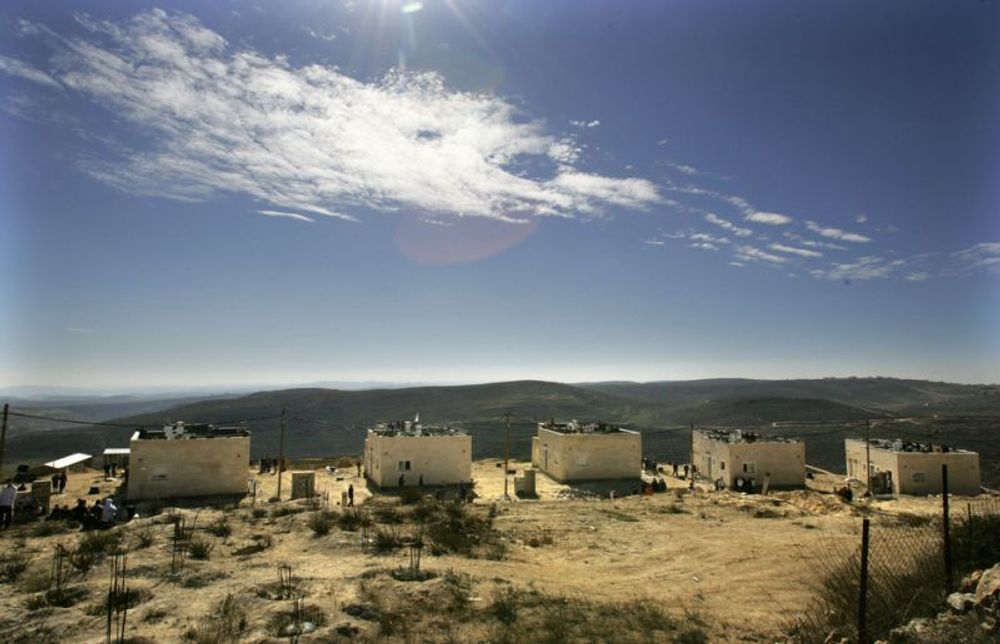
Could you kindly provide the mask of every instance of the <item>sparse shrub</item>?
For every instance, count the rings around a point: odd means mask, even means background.
[[[272,509],[270,513],[272,518],[279,518],[298,514],[306,511],[305,507],[293,505],[282,505]]]
[[[7,583],[12,583],[16,582],[28,567],[31,561],[30,555],[26,552],[23,546],[1,556],[0,561],[0,581]]]
[[[683,514],[688,512],[676,502],[668,505],[663,506],[658,510],[662,513],[667,514]]]
[[[384,505],[376,508],[373,512],[375,519],[378,523],[389,524],[398,524],[403,522],[404,518],[403,516],[395,506],[389,505]]]
[[[208,525],[206,529],[208,532],[219,538],[228,538],[232,533],[232,528],[224,517],[219,519]]]
[[[145,549],[151,546],[155,540],[154,532],[151,529],[146,528],[135,531],[133,534],[134,538],[134,549]]]
[[[413,505],[420,501],[424,496],[424,492],[420,488],[414,487],[404,487],[399,489],[399,497],[401,505]]]
[[[192,538],[188,545],[188,556],[194,560],[205,560],[209,559],[210,555],[214,548],[214,544],[206,540],[198,538]]]
[[[349,509],[338,516],[337,522],[340,529],[346,531],[355,531],[362,527],[371,525],[371,521],[360,509]]]
[[[494,618],[503,624],[508,625],[512,624],[517,620],[518,610],[518,606],[517,595],[514,590],[510,588],[504,589],[495,589],[493,593],[492,602],[490,606],[490,611]]]
[[[48,601],[43,593],[37,593],[29,596],[25,601],[25,608],[29,611],[36,611],[48,607],[49,605]]]
[[[155,624],[161,622],[168,614],[167,610],[153,608],[146,611],[142,618],[142,622],[149,624]]]
[[[242,602],[231,594],[218,604],[217,608],[200,621],[199,625],[188,630],[184,635],[185,639],[192,641],[196,644],[234,644],[241,640],[248,627],[247,614]]]
[[[315,512],[310,517],[308,521],[308,525],[316,537],[328,535],[333,524],[331,516],[324,512]]]
[[[393,529],[384,529],[380,528],[375,531],[373,541],[373,545],[375,552],[383,554],[394,550],[402,545],[402,540],[398,532]]]
[[[263,508],[253,508],[250,514],[253,519],[259,519],[263,518],[267,516],[267,510]]]

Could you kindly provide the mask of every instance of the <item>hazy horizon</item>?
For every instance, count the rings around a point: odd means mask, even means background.
[[[967,383],[1000,383],[1000,83],[1000,3],[649,2],[440,0],[290,1],[277,6],[226,2],[12,2],[0,6],[0,168],[0,287],[0,385],[111,389],[256,387],[321,381],[463,383],[533,378],[563,382],[682,380],[713,377],[810,378],[876,375]]]

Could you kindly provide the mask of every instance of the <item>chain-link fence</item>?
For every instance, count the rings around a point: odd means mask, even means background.
[[[806,643],[846,639],[864,643],[886,638],[891,630],[917,617],[934,616],[942,610],[946,596],[956,589],[963,576],[974,570],[986,568],[1000,562],[1000,496],[952,503],[946,512],[944,501],[939,515],[932,517],[909,515],[866,518],[860,534],[854,540],[833,542],[823,555],[813,554],[812,601],[791,626],[794,639]]]

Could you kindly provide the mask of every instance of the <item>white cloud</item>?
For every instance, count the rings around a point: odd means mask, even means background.
[[[688,236],[691,241],[700,242],[707,242],[715,244],[727,244],[731,243],[729,239],[725,237],[718,237],[704,233],[694,233]]]
[[[812,240],[807,239],[796,233],[789,231],[784,231],[783,236],[796,242],[797,244],[811,248],[821,248],[844,251],[848,250],[848,247],[828,242]]]
[[[819,279],[836,280],[868,280],[876,278],[886,278],[891,276],[901,264],[886,261],[884,258],[876,256],[868,256],[860,258],[853,262],[832,264],[828,269],[813,269],[810,274]],[[898,263],[903,260],[894,260]]]
[[[854,219],[856,223],[863,224],[867,222],[868,220],[868,216],[864,214],[858,214],[860,215],[856,215]]]
[[[38,69],[27,63],[11,57],[0,55],[0,72],[25,79],[39,84],[55,88],[62,88],[62,85],[50,75]]]
[[[788,258],[772,254],[749,245],[742,245],[737,247],[736,252],[738,259],[746,261],[762,261],[777,264],[783,264],[789,262]]]
[[[655,239],[646,239],[643,243],[647,245],[656,246],[664,246],[665,242],[661,240]]]
[[[954,272],[961,274],[983,270],[1000,276],[1000,242],[985,242],[976,244],[970,247],[950,254],[955,265]]]
[[[309,222],[315,222],[312,218],[296,213],[290,212],[270,210],[258,210],[257,212],[260,214],[273,217],[282,217],[294,219]]]
[[[715,251],[719,251],[719,246],[712,243],[706,242],[698,242],[688,245],[692,248],[707,250]]]
[[[585,173],[574,167],[580,152],[501,96],[452,90],[437,75],[395,72],[373,82],[362,82],[324,65],[293,66],[282,57],[271,58],[233,46],[190,16],[154,10],[120,24],[81,18],[88,33],[86,39],[46,38],[56,49],[48,75],[134,126],[144,144],[116,155],[103,151],[81,161],[81,168],[96,178],[133,193],[196,201],[227,193],[245,195],[277,209],[343,217],[345,209],[364,208],[390,212],[404,208],[441,216],[474,216],[521,222],[526,216],[600,214],[608,208],[645,209],[662,199],[656,186],[647,180]],[[548,176],[524,177],[524,164],[539,159],[557,164]],[[38,33],[47,28],[32,25],[21,33]]]
[[[809,221],[806,226],[810,231],[814,232],[824,237],[855,243],[867,243],[873,241],[869,237],[855,233],[845,231],[837,228],[821,226],[813,221]]]
[[[741,237],[746,237],[752,235],[753,231],[747,228],[739,227],[727,220],[712,213],[707,213],[704,217],[706,221],[731,231],[735,235]]]
[[[571,120],[570,124],[576,127],[586,129],[594,128],[600,126],[600,121],[595,119],[590,121],[578,120]]]
[[[780,252],[798,255],[803,257],[812,258],[820,257],[824,254],[822,252],[795,247],[793,247],[778,243],[773,243],[769,245],[770,249]]]
[[[311,28],[306,28],[306,31],[311,37],[329,42],[334,41],[338,36],[334,33],[328,33],[324,34],[317,31]]]
[[[787,215],[777,213],[759,212],[753,212],[745,216],[744,220],[769,225],[786,225],[791,223],[795,220]]]
[[[661,139],[657,141],[656,145],[659,146],[664,146],[669,144],[669,140],[667,139]]]
[[[931,278],[930,273],[924,271],[915,272],[909,273],[904,278],[909,281],[924,281]]]

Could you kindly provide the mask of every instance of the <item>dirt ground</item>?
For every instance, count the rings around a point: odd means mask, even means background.
[[[493,506],[494,526],[507,548],[507,558],[497,561],[452,555],[424,556],[423,569],[467,574],[476,580],[469,601],[484,602],[496,581],[571,597],[611,602],[641,598],[676,616],[696,613],[707,625],[712,641],[771,641],[781,637],[790,616],[807,604],[815,562],[840,542],[857,540],[862,519],[859,509],[819,490],[830,489],[839,481],[822,475],[809,483],[817,489],[773,493],[768,497],[711,491],[704,486],[689,494],[685,482],[667,476],[667,493],[611,499],[583,496],[541,474],[537,476],[538,500],[505,500],[502,470],[494,459],[473,463],[477,500],[484,513]],[[129,552],[129,586],[145,591],[143,601],[129,611],[128,635],[158,642],[184,641],[184,633],[209,619],[215,605],[230,593],[246,598],[251,608],[246,641],[268,641],[268,619],[288,603],[261,598],[261,589],[278,581],[278,565],[288,564],[308,591],[308,599],[327,613],[327,625],[302,641],[337,641],[334,626],[354,626],[363,635],[374,633],[372,623],[348,615],[341,609],[359,599],[359,581],[374,571],[404,565],[406,554],[376,555],[361,547],[361,533],[332,529],[328,535],[316,537],[307,525],[309,512],[275,516],[277,507],[301,508],[301,502],[289,502],[290,474],[283,481],[283,502],[265,502],[276,493],[277,476],[249,472],[259,482],[256,504],[244,499],[240,508],[186,508],[179,511],[213,547],[207,561],[187,560],[182,573],[170,576],[172,525],[162,516],[142,516],[117,529],[129,532],[128,543],[141,531],[154,536],[151,546]],[[4,553],[19,549],[30,554],[31,564],[15,583],[0,583],[0,632],[23,636],[22,641],[103,642],[105,623],[99,608],[108,584],[107,563],[72,581],[86,591],[85,598],[70,607],[31,606],[31,600],[47,588],[56,543],[72,547],[81,536],[76,531],[39,537],[30,525],[4,532],[0,546]],[[330,509],[338,510],[342,491],[353,484],[357,504],[387,502],[372,496],[354,468],[337,471],[317,470],[316,491],[329,494]],[[940,499],[905,498],[871,503],[873,521],[890,521],[895,513],[929,514],[938,511]],[[74,505],[94,485],[107,495],[118,482],[102,480],[100,471],[71,474],[67,494],[53,502]],[[224,516],[233,533],[215,538],[203,529]],[[245,554],[266,535],[272,544],[260,553]],[[511,462],[514,470],[526,464]]]

